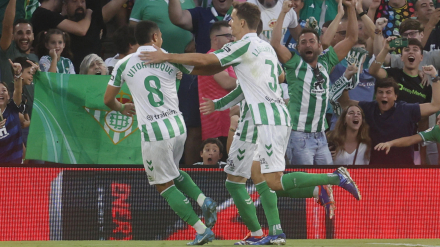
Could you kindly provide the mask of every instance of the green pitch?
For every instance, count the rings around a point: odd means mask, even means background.
[[[297,247],[400,247],[440,247],[440,239],[361,239],[339,240],[298,240],[288,239],[287,242],[286,247],[294,246]],[[72,247],[152,247],[186,246],[187,241],[13,241],[6,241],[4,242],[0,242],[0,246],[9,247]],[[225,240],[218,240],[203,246],[232,246],[237,241]]]

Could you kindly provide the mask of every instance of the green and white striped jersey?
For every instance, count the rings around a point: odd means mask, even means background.
[[[270,44],[257,37],[256,33],[248,33],[241,39],[235,42],[226,44],[223,48],[214,52],[222,66],[232,65],[239,81],[253,119],[255,125],[277,125],[290,126],[290,117],[286,106],[283,100],[281,87],[278,82],[278,75],[276,67],[278,62],[277,56]]]
[[[320,74],[323,80],[317,81],[311,66],[302,59],[299,55],[292,53],[292,58],[285,64],[288,89],[290,98],[288,106],[290,114],[292,118],[292,130],[310,133],[313,132],[322,132],[328,127],[325,118],[325,113],[327,108],[329,91],[330,86],[329,73],[335,65],[339,63],[339,59],[333,49],[333,47],[329,47],[329,51],[323,55],[319,56],[317,65]]]
[[[62,57],[60,57],[60,59],[57,63],[57,69],[56,73],[69,74],[75,74],[75,73],[74,67],[70,59]],[[40,66],[40,69],[45,72],[47,72],[50,68],[50,64],[51,66],[52,59],[50,56],[46,55],[47,56],[42,56],[39,62]]]
[[[146,64],[138,58],[141,51],[155,51],[156,49],[151,46],[143,46],[138,48],[137,52],[127,56],[120,60],[115,66],[110,80],[108,84],[113,86],[120,87],[125,81],[129,88],[135,105],[138,124],[139,128],[143,133],[145,141],[158,141],[172,138],[184,134],[186,129],[183,117],[179,110],[177,92],[176,73],[180,70],[185,73],[191,73],[193,66],[176,65],[167,62],[158,64]]]
[[[255,145],[258,135],[257,129],[253,121],[251,112],[249,111],[249,107],[246,101],[240,85],[239,85],[232,91],[221,99],[214,100],[215,108],[218,111],[222,111],[228,109],[236,104],[240,103],[240,117],[238,125],[235,133],[239,136],[239,140],[246,142],[254,143]]]

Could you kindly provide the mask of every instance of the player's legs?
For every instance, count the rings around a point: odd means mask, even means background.
[[[324,132],[317,132],[319,133],[314,133],[316,136],[316,140],[318,144],[318,148],[315,154],[313,164],[318,165],[332,165],[333,163],[332,157],[329,149],[326,136]]]
[[[282,234],[283,232],[280,222],[279,213],[277,206],[277,202],[278,198],[274,191],[271,190],[267,184],[261,171],[260,163],[257,161],[253,161],[252,165],[251,176],[253,181],[260,196],[260,200],[263,207],[266,218],[268,223],[269,231],[269,235],[272,236]]]
[[[235,204],[242,219],[245,224],[251,232],[253,236],[259,236],[263,235],[256,213],[256,209],[252,199],[249,194],[246,188],[246,182],[251,176],[251,167],[253,155],[255,148],[255,144],[249,143],[242,141],[235,135],[229,151],[229,156],[224,170],[227,174],[227,179],[225,183],[226,188],[233,199]]]
[[[183,149],[183,144],[186,138],[186,135],[182,135],[177,137],[162,141],[148,142],[142,141],[142,155],[149,182],[151,185],[155,185],[157,189],[165,199],[176,214],[183,220],[193,227],[200,236],[207,235],[204,239],[205,243],[213,240],[214,236],[211,230],[206,227],[194,211],[188,199],[176,187],[173,180],[180,175],[176,162],[177,156],[181,157]]]

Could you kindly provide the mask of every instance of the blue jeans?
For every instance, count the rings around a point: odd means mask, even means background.
[[[332,157],[330,151],[328,147],[327,140],[324,132],[307,133],[303,132],[296,131],[292,131],[289,140],[286,153],[289,161],[290,165],[333,165]]]

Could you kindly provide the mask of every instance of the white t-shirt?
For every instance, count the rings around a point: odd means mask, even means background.
[[[351,154],[350,154],[345,151],[339,152],[336,156],[336,158],[333,162],[334,165],[352,165],[356,151],[355,149]],[[368,165],[370,160],[365,157],[365,152],[367,148],[367,145],[363,143],[359,144],[359,149],[357,154],[356,161],[355,165]]]
[[[257,1],[259,0],[249,0],[246,2],[252,3],[258,6],[261,12],[261,18],[263,25],[263,30],[259,37],[266,41],[270,41],[271,36],[277,20],[282,9],[283,0],[279,0],[274,7],[270,8],[266,8]],[[283,23],[282,30],[282,38],[289,28],[294,28],[298,25],[297,16],[294,10],[292,8],[286,15]],[[281,39],[281,43],[283,44],[283,39]]]
[[[177,92],[176,74],[179,70],[185,73],[191,72],[194,66],[188,66],[173,64],[167,62],[158,64],[146,64],[138,58],[141,51],[157,51],[153,46],[143,46],[138,48],[137,52],[129,55],[120,60],[114,67],[111,78],[108,84],[117,87],[121,87],[122,83],[126,83],[131,93],[135,105],[138,124],[139,129],[143,132],[143,140],[148,141],[157,141],[169,139],[184,134],[186,129],[183,117],[179,110],[179,106]],[[126,116],[119,114],[111,121],[122,121]]]

